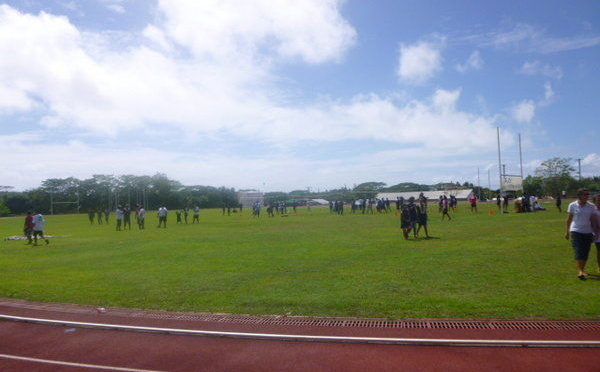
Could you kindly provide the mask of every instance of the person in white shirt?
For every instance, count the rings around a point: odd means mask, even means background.
[[[33,218],[33,224],[34,222],[33,231],[34,245],[38,245],[38,236],[45,240],[46,244],[49,244],[49,240],[44,236],[44,232],[43,232],[45,225],[45,220],[42,214],[38,212]]]
[[[138,213],[138,223],[139,229],[145,229],[145,218],[146,212],[144,208],[142,207],[140,207]]]
[[[121,230],[122,222],[123,222],[124,212],[121,205],[118,205],[118,206],[115,213],[116,215],[116,222],[117,220],[116,230],[119,231]]]
[[[592,222],[592,226],[594,230],[595,240],[595,245],[597,249],[597,270],[600,274],[600,194],[594,196],[595,209],[593,218]]]
[[[159,224],[158,226],[160,229],[161,225],[165,228],[166,228],[167,216],[168,211],[166,207],[163,206],[158,209]]]
[[[580,188],[577,193],[577,201],[570,203],[568,207],[568,216],[566,225],[567,231],[565,238],[568,240],[571,239],[571,243],[574,250],[575,259],[579,270],[578,277],[581,280],[586,280],[588,275],[585,271],[585,267],[588,259],[592,243],[594,239],[591,218],[595,209],[594,205],[588,202],[590,191],[586,188]]]
[[[199,223],[199,219],[200,209],[198,205],[197,204],[194,208],[193,218],[193,222],[192,223],[196,222]]]

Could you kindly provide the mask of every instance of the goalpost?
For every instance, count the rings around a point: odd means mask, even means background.
[[[77,191],[76,196],[76,201],[56,201],[56,203],[53,199],[53,193],[50,193],[50,214],[53,215],[54,213],[54,205],[72,204],[76,204],[77,206],[77,213],[81,212],[80,211],[80,203],[79,194]]]

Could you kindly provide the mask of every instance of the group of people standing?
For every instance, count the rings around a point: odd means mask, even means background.
[[[131,229],[131,215],[132,211],[129,205],[125,205],[125,207],[118,205],[115,212],[116,224],[116,230],[119,231],[124,230]],[[135,213],[136,222],[139,229],[145,229],[145,222],[146,212],[144,208],[139,204],[136,206]]]
[[[414,203],[416,198],[412,197],[408,198],[408,203],[403,203],[399,206],[401,209],[400,213],[401,227],[403,233],[404,239],[409,240],[410,232],[412,231],[414,238],[418,238],[420,230],[423,228],[427,238],[430,238],[427,227],[428,223],[427,204],[427,199],[422,192],[419,196],[418,205]]]

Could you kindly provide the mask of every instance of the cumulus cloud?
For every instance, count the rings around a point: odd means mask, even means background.
[[[591,153],[586,156],[581,160],[582,170],[582,175],[593,176],[597,176],[600,172],[600,154],[595,153]]]
[[[479,51],[475,51],[473,52],[472,52],[468,59],[464,64],[460,64],[456,65],[456,70],[462,73],[464,73],[470,70],[480,70],[483,68],[484,62],[481,56]]]
[[[306,62],[314,64],[341,60],[345,52],[355,43],[356,32],[339,13],[340,0],[306,0],[294,2],[292,7],[287,0],[258,0],[250,2],[242,0],[209,0],[197,1],[175,0],[159,0],[158,9],[162,14],[165,21],[159,26],[164,29],[166,34],[180,45],[188,49],[198,58],[210,58],[222,61],[234,61],[244,58],[252,60],[262,60],[265,56],[290,59],[299,58]]]
[[[435,76],[442,68],[442,62],[441,47],[440,43],[421,42],[411,45],[401,45],[400,49],[399,64],[397,73],[401,80],[412,84],[421,84],[426,82]]]
[[[530,123],[535,115],[536,105],[533,101],[529,100],[525,100],[512,107],[511,112],[513,118],[516,122],[525,124]]]

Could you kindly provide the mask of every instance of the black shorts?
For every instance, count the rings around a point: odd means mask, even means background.
[[[594,236],[591,233],[589,234],[575,232],[571,232],[570,234],[572,246],[574,250],[574,256],[575,260],[582,260],[587,261],[589,256],[590,251]]]

